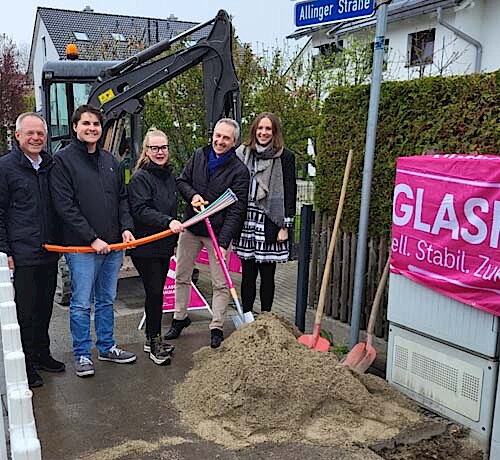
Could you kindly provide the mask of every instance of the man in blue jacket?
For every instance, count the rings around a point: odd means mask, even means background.
[[[92,246],[94,253],[67,253],[65,257],[69,267],[71,278],[70,319],[76,375],[80,377],[93,376],[95,371],[91,351],[92,342],[90,334],[91,305],[94,301],[94,321],[97,340],[98,359],[118,363],[133,363],[136,359],[135,355],[117,347],[114,338],[114,313],[113,309],[119,272],[123,258],[123,251],[110,251],[110,244],[133,241],[133,222],[130,213],[125,185],[117,159],[98,144],[102,134],[102,114],[97,108],[85,104],[76,110],[72,118],[72,127],[75,137],[69,145],[57,152],[54,158],[55,164],[50,177],[54,207],[62,220],[63,245]]]
[[[48,330],[53,308],[53,299],[56,287],[58,254],[45,252],[42,245],[53,239],[55,228],[54,215],[50,200],[48,180],[49,172],[53,165],[53,160],[44,150],[47,138],[47,128],[45,120],[37,114],[29,112],[20,115],[16,122],[15,136],[18,143],[8,154],[0,158],[0,252],[7,253],[9,266],[14,275],[15,301],[23,348],[25,354],[28,383],[31,388],[42,386],[44,381],[37,371],[61,372],[65,370],[65,365],[51,357]]]
[[[239,125],[235,120],[225,118],[218,121],[215,126],[211,145],[196,150],[186,165],[177,181],[178,190],[186,201],[192,205],[205,200],[211,203],[229,188],[236,194],[238,201],[210,218],[211,223],[218,240],[223,256],[227,256],[232,240],[238,238],[246,215],[249,183],[249,173],[247,168],[236,155],[234,147],[239,137]],[[185,327],[192,323],[187,314],[187,306],[190,297],[191,277],[197,256],[204,245],[208,250],[213,291],[213,299],[212,304],[213,318],[210,324],[211,339],[210,344],[212,348],[218,348],[223,340],[223,326],[229,298],[229,293],[223,273],[216,259],[213,246],[204,222],[200,222],[184,231],[179,238],[177,253],[176,280],[176,306],[171,328],[165,336],[165,340],[176,339]],[[192,206],[187,206],[184,216],[186,220],[196,213]]]

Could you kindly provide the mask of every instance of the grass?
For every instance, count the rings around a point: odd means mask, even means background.
[[[330,352],[333,352],[339,359],[349,352],[349,347],[345,344],[336,344],[333,342],[333,338],[332,334],[328,331],[324,329],[322,329],[320,335],[322,337],[326,339],[330,342]]]

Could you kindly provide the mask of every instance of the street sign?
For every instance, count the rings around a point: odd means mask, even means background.
[[[312,0],[308,1],[295,3],[295,24],[297,28],[308,26],[325,24],[357,19],[371,16],[374,12],[374,4],[375,0]]]

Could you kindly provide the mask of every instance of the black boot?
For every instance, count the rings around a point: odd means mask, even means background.
[[[49,354],[41,354],[38,359],[34,366],[36,370],[40,370],[57,373],[65,371],[65,363],[56,360]]]
[[[181,333],[184,328],[188,327],[191,323],[191,321],[189,317],[187,317],[182,320],[178,320],[174,319],[172,320],[172,324],[170,330],[165,334],[164,339],[167,340],[176,339]]]
[[[31,364],[27,364],[26,367],[28,383],[30,388],[35,388],[43,386],[44,383],[42,378]]]
[[[170,354],[165,348],[162,343],[162,340],[160,336],[151,339],[150,343],[151,349],[149,355],[150,359],[156,364],[161,365],[168,365],[171,361]]]
[[[221,344],[224,339],[222,330],[215,328],[211,330],[211,341],[210,346],[215,349],[216,348],[220,347]]]

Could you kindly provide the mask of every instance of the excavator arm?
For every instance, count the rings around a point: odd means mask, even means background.
[[[123,116],[127,114],[138,114],[144,107],[143,97],[149,92],[189,69],[201,63],[203,72],[205,109],[205,122],[209,138],[217,120],[223,117],[230,117],[241,123],[241,108],[239,84],[235,71],[232,54],[232,34],[230,18],[225,10],[220,10],[215,18],[191,29],[172,39],[163,41],[102,72],[93,86],[89,98],[89,103],[101,108],[105,120],[103,128],[105,147],[113,151],[120,141]],[[201,39],[193,45],[168,55],[162,56],[176,42],[180,41],[194,32],[211,25],[212,29],[206,38]]]

